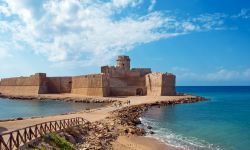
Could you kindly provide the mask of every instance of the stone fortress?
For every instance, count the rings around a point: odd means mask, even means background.
[[[147,68],[130,68],[130,58],[127,56],[118,56],[116,66],[101,66],[101,73],[97,74],[84,75],[80,76],[64,77],[47,77],[45,73],[37,73],[29,77],[25,77],[5,78],[0,81],[0,93],[6,95],[26,95],[49,94],[64,93],[79,94],[85,96],[104,96],[102,97],[115,96],[169,96],[176,95],[175,80],[176,79],[175,75],[167,73],[152,73],[151,69]]]

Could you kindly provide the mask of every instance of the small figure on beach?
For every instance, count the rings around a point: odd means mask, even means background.
[[[121,101],[120,103],[119,101],[119,107],[123,106],[122,105]]]

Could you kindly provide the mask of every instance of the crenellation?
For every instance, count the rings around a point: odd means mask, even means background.
[[[176,95],[175,86],[176,78],[174,74],[168,73],[152,73],[151,68],[136,68],[130,69],[130,60],[129,56],[118,56],[117,62],[116,66],[101,66],[101,73],[77,76],[63,77],[47,77],[46,73],[37,73],[28,77],[4,78],[0,80],[0,93],[4,94],[15,95],[28,95],[41,94],[64,93],[68,93],[79,94],[89,96],[139,96],[148,95],[155,96]]]

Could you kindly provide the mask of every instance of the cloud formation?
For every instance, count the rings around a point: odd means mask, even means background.
[[[148,11],[152,11],[154,9],[156,2],[156,0],[151,0],[150,5],[148,8]]]
[[[250,79],[250,68],[247,68],[239,70],[233,70],[222,68],[217,70],[213,72],[205,73],[206,72],[200,73],[196,73],[191,71],[190,69],[178,67],[173,67],[172,70],[178,77],[180,80],[185,79],[189,79],[203,81],[228,81],[237,80],[241,81],[248,80]]]
[[[139,9],[139,6],[143,4],[143,0],[112,0],[103,2],[98,0],[55,0],[45,1],[24,0],[20,1],[14,0],[5,0],[0,5],[0,45],[5,45],[0,49],[0,53],[4,58],[16,49],[21,50],[31,49],[36,54],[44,56],[57,65],[69,66],[80,66],[99,65],[107,63],[114,57],[119,54],[124,53],[131,50],[138,45],[156,41],[163,38],[168,38],[185,34],[196,31],[218,30],[222,28],[225,15],[221,14],[204,14],[194,17],[179,18],[172,14],[152,10],[157,0],[152,0],[146,14],[136,15],[125,10],[128,9]]]

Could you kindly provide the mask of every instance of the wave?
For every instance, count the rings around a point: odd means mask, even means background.
[[[140,119],[142,123],[141,127],[145,128],[147,130],[145,131],[149,131],[150,130],[146,128],[149,125],[153,127],[153,130],[155,134],[146,136],[154,138],[162,142],[172,146],[182,148],[186,150],[222,150],[224,149],[216,145],[210,143],[204,140],[193,137],[187,137],[183,135],[179,134],[178,134],[167,128],[164,128],[160,127],[158,122],[154,120],[151,120],[147,118],[140,118]]]

